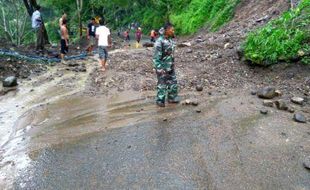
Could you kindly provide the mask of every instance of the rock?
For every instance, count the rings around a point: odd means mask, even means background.
[[[197,85],[196,88],[197,91],[202,91],[203,90],[203,86],[199,85]]]
[[[263,103],[264,106],[269,107],[273,107],[274,106],[274,102],[270,100],[264,100]]]
[[[300,97],[293,97],[292,99],[291,97],[291,101],[296,104],[303,105],[304,99]]]
[[[79,66],[78,67],[78,71],[81,72],[86,72],[87,71],[85,66],[81,66],[83,65]]]
[[[260,110],[260,113],[264,115],[267,115],[268,114],[268,110],[264,109]]]
[[[296,113],[295,115],[294,113],[294,120],[297,122],[302,123],[306,123],[307,122],[305,116],[304,115],[300,113]]]
[[[196,106],[200,105],[199,104],[198,101],[193,101],[192,100],[191,105]]]
[[[179,48],[186,47],[191,47],[191,43],[189,42],[183,42],[185,43],[178,44],[177,47],[181,47]]]
[[[193,50],[192,49],[188,49],[187,51],[186,49],[186,53],[188,53],[188,54],[193,52]]]
[[[251,96],[252,94],[253,96],[257,94],[257,91],[252,90],[251,92]]]
[[[303,162],[303,166],[307,169],[309,170],[310,168],[310,156],[308,156],[308,158],[307,156]]]
[[[224,45],[224,49],[233,49],[233,45],[231,43],[227,43]]]
[[[192,102],[188,99],[185,100],[185,105],[190,105],[191,103]]]
[[[266,16],[260,18],[255,21],[258,22],[264,22],[268,20],[269,20],[269,16],[268,15],[264,15]]]
[[[201,113],[201,110],[196,110],[196,113]]]
[[[280,100],[282,99],[278,100],[275,102],[276,106],[279,110],[288,110],[288,106],[286,101],[284,100]]]
[[[276,97],[276,95],[275,88],[273,87],[265,87],[261,89],[257,92],[257,96],[260,98],[267,99],[271,99],[275,97]]]
[[[276,96],[282,96],[282,92],[280,90],[276,90],[276,92],[275,90]]]
[[[204,40],[200,38],[196,39],[197,44],[198,43],[201,43],[205,41],[206,40]]]
[[[14,76],[12,76],[5,78],[3,81],[3,87],[14,87],[18,85],[17,80],[18,79]]]
[[[145,42],[144,44],[143,42],[143,47],[154,47],[154,43],[150,42]]]
[[[166,118],[164,118],[163,121],[165,121],[165,122],[169,120]]]
[[[73,67],[78,66],[80,65],[76,62],[70,62],[66,64],[68,65],[66,66]]]
[[[295,109],[293,107],[289,107],[288,110],[288,112],[293,113],[295,112]]]

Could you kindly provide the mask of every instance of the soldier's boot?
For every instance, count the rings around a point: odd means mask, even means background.
[[[165,103],[166,89],[166,85],[159,84],[157,87],[157,91],[156,104],[160,107],[165,107]]]
[[[173,84],[169,86],[168,91],[168,103],[175,103],[175,104],[179,103],[181,98],[178,95],[178,86],[177,84]]]
[[[161,107],[165,107],[165,103],[161,101],[156,101],[157,106]]]

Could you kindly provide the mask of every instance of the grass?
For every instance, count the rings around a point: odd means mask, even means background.
[[[249,34],[243,46],[244,51],[246,60],[254,64],[266,66],[274,64],[282,61],[286,62],[290,62],[293,60],[299,60],[301,59],[304,64],[309,64],[310,40],[310,34],[309,30],[310,22],[310,0],[303,0],[299,6],[295,9],[289,11],[285,13],[280,17],[276,20],[272,21],[264,27],[253,32]]]

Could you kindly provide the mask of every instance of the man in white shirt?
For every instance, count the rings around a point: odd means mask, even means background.
[[[102,71],[105,71],[106,69],[106,63],[108,56],[107,47],[111,47],[112,43],[110,32],[109,27],[108,29],[105,25],[104,27],[104,20],[102,17],[99,22],[100,26],[96,29],[96,37],[98,40],[98,46],[99,58],[99,62],[102,67]]]
[[[32,23],[32,27],[36,32],[37,39],[36,44],[36,50],[38,50],[43,51],[44,47],[43,29],[43,27],[41,15],[40,11],[39,11],[41,7],[39,5],[36,7],[36,11],[33,12],[31,19]]]

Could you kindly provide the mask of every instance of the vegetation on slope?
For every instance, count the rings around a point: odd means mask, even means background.
[[[296,9],[291,10],[285,13],[279,18],[271,22],[264,27],[260,29],[249,34],[244,45],[245,58],[252,63],[265,66],[269,65],[274,64],[281,61],[289,62],[293,60],[297,60],[302,59],[302,63],[309,64],[310,43],[310,0],[303,0]]]

